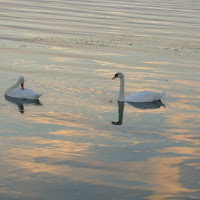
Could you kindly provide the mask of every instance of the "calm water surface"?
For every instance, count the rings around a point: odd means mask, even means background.
[[[200,19],[200,3],[196,0],[188,2],[183,0],[167,1],[158,0],[154,1],[122,1],[118,0],[106,1],[70,1],[66,0],[36,1],[11,0],[7,2],[1,0],[0,19],[0,56],[1,60],[0,69],[0,110],[0,154],[1,158],[0,169],[0,199],[13,200],[83,200],[110,200],[149,199],[153,200],[168,199],[200,199],[200,111],[200,89],[199,85],[200,69],[200,47],[199,43]],[[125,83],[126,95],[143,90],[166,91],[164,98],[158,104],[123,104],[117,102],[119,87],[119,80],[111,80],[114,74],[120,71],[125,74]],[[44,93],[39,102],[13,101],[4,97],[4,90],[14,83],[21,74],[26,78],[25,87]]]

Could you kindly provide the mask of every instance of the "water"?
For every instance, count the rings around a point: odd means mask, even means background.
[[[85,199],[89,200],[114,199],[118,200],[135,199],[199,199],[200,161],[200,138],[199,131],[200,111],[199,64],[200,47],[199,43],[200,3],[196,0],[188,2],[183,0],[167,1],[104,1],[35,1],[16,1],[12,0],[8,2],[1,1],[0,18],[0,40],[1,52],[0,76],[1,80],[0,89],[1,96],[0,101],[0,154],[1,158],[0,171],[0,199],[13,200],[56,200],[68,199],[72,200]],[[125,74],[125,84],[126,96],[132,93],[143,90],[166,91],[166,95],[159,104],[118,104],[119,80],[111,80],[115,73],[120,71]],[[26,78],[25,87],[44,93],[39,102],[13,102],[4,98],[4,92],[10,85],[14,84],[21,74]]]

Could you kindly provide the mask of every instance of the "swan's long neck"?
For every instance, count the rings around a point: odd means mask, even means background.
[[[120,89],[118,101],[124,101],[124,77],[123,75],[120,79]]]

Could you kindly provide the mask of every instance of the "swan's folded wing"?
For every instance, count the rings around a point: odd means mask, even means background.
[[[142,92],[138,92],[129,96],[124,100],[127,102],[151,102],[156,101],[161,99],[161,98],[165,93],[166,92],[159,93],[161,92],[144,91],[140,91]]]
[[[10,92],[7,96],[15,98],[24,99],[24,95],[22,90],[20,89],[22,88],[17,87],[19,88],[16,88]]]
[[[25,89],[21,92],[23,92],[24,99],[37,99],[43,94],[38,94],[38,93],[30,89]]]
[[[29,100],[34,99],[32,100],[36,99],[40,99],[38,98],[43,94],[39,94],[34,91],[30,89],[26,89],[26,88],[23,90],[19,87],[15,89],[8,95],[7,96],[20,99],[31,99]]]

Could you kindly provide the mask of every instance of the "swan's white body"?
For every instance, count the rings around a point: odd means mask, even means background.
[[[151,102],[160,100],[165,93],[166,92],[158,92],[148,91],[144,91],[138,92],[129,96],[125,98],[124,95],[124,75],[122,73],[118,72],[119,73],[116,73],[113,79],[118,78],[120,78],[120,89],[118,101],[133,102]]]
[[[5,96],[12,97],[12,98],[25,99],[37,99],[43,94],[39,94],[34,91],[30,89],[22,89],[23,87],[24,82],[24,78],[22,77],[20,77],[17,82],[17,83],[12,86],[5,91]],[[22,88],[18,87],[21,85],[22,85]]]
[[[145,91],[140,91],[142,92],[138,92],[127,97],[125,99],[126,102],[151,102],[160,100],[161,98],[165,93],[166,92],[161,92]]]

